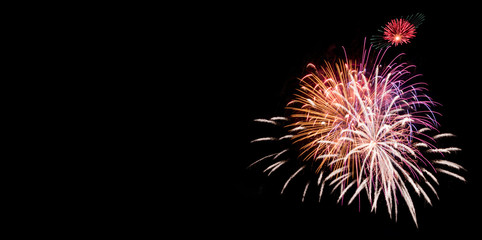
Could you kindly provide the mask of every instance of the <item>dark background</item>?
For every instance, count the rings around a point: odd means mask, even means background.
[[[203,40],[198,46],[202,50],[194,57],[208,75],[199,86],[209,90],[197,92],[204,100],[198,117],[204,120],[200,124],[200,150],[206,157],[194,159],[190,167],[196,177],[194,183],[187,184],[189,195],[188,204],[193,206],[189,221],[200,231],[214,233],[224,229],[226,236],[263,237],[312,237],[321,239],[327,236],[363,236],[376,237],[411,236],[444,237],[448,234],[459,236],[475,236],[480,220],[479,192],[480,188],[479,122],[480,97],[479,88],[481,80],[479,71],[480,59],[479,21],[476,10],[479,6],[444,1],[434,5],[406,4],[387,6],[365,4],[269,5],[233,5],[218,8],[205,16],[208,20],[198,23],[201,30],[197,32]],[[300,202],[305,182],[293,180],[285,194],[279,195],[283,184],[293,171],[283,171],[268,178],[262,171],[267,165],[246,169],[248,165],[263,156],[276,151],[276,145],[250,144],[251,140],[277,132],[272,126],[254,123],[253,119],[284,115],[284,106],[290,98],[298,78],[304,75],[304,67],[311,62],[320,64],[325,58],[344,57],[341,46],[345,47],[350,56],[359,58],[365,37],[369,37],[390,19],[417,13],[424,13],[427,19],[417,30],[417,34],[410,44],[390,49],[385,61],[391,60],[390,54],[406,53],[404,60],[417,65],[416,72],[424,75],[417,80],[428,83],[429,95],[444,106],[433,109],[443,114],[438,119],[441,131],[455,133],[453,145],[462,148],[452,159],[469,170],[461,173],[469,182],[464,183],[440,174],[439,199],[433,198],[433,207],[414,196],[419,227],[415,227],[405,204],[400,202],[398,222],[389,218],[386,208],[380,204],[377,213],[370,213],[367,205],[362,205],[360,211],[356,202],[349,206],[337,204],[336,199],[325,191],[321,203],[317,203],[317,194],[309,190],[305,203]]]

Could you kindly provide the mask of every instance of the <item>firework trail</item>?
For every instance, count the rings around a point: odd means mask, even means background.
[[[422,24],[425,19],[424,15],[419,13],[405,17],[393,19],[387,23],[378,30],[382,34],[372,36],[371,41],[375,48],[383,48],[392,45],[397,46],[400,44],[405,44],[410,43],[410,39],[414,38],[416,34],[416,29]]]
[[[325,62],[319,69],[313,64],[308,64],[307,68],[310,72],[300,79],[299,86],[293,100],[288,103],[286,108],[291,114],[289,118],[280,117],[254,120],[261,123],[284,126],[290,134],[280,137],[265,137],[256,139],[251,142],[276,141],[289,140],[292,144],[289,148],[266,156],[252,163],[249,167],[269,159],[273,160],[264,171],[270,174],[291,161],[298,161],[298,166],[284,184],[281,193],[285,192],[293,178],[306,172],[313,175],[316,181],[307,181],[302,196],[303,201],[310,185],[315,185],[318,189],[319,200],[325,188],[331,188],[333,192],[339,190],[338,203],[347,197],[349,205],[364,192],[368,198],[372,211],[376,211],[380,202],[384,202],[391,218],[397,218],[397,206],[401,200],[405,201],[414,222],[418,227],[415,209],[412,198],[414,193],[432,205],[430,196],[438,197],[434,184],[439,185],[436,175],[440,173],[465,181],[457,172],[464,167],[443,158],[461,149],[455,147],[437,148],[437,141],[454,136],[450,133],[439,133],[435,116],[439,114],[431,109],[436,103],[426,93],[426,84],[415,80],[417,76],[410,71],[416,66],[398,62],[402,53],[386,65],[382,65],[382,60],[388,48],[378,51],[374,61],[370,59],[371,46],[368,51],[364,50],[361,61],[341,60],[335,63]],[[298,153],[297,159],[280,158],[290,150]],[[438,160],[431,160],[435,155]]]

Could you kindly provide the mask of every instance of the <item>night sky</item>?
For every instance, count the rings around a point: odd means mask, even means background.
[[[449,233],[461,236],[472,236],[480,225],[480,136],[480,89],[480,46],[479,33],[474,32],[481,22],[476,20],[478,5],[453,5],[453,2],[443,1],[433,5],[401,5],[389,6],[345,5],[331,6],[320,4],[315,5],[237,6],[221,7],[199,26],[208,26],[202,52],[196,61],[203,61],[203,56],[209,56],[210,61],[203,64],[208,75],[205,79],[208,90],[201,93],[204,99],[201,114],[203,121],[201,134],[213,138],[201,144],[205,156],[194,161],[197,182],[192,183],[190,198],[194,202],[189,221],[207,233],[225,231],[226,237],[287,237],[323,239],[327,236],[371,236],[376,237],[411,236],[442,237]],[[425,14],[426,20],[417,30],[417,36],[408,44],[390,49],[385,61],[401,51],[407,54],[403,59],[418,66],[414,72],[424,74],[417,80],[428,83],[428,95],[444,106],[433,108],[443,115],[437,118],[441,126],[440,131],[454,133],[457,137],[451,140],[453,145],[462,149],[450,159],[463,166],[469,171],[461,174],[469,181],[464,183],[450,177],[439,175],[439,200],[434,198],[431,207],[413,193],[419,227],[415,227],[404,201],[398,205],[398,222],[390,219],[383,201],[376,214],[371,213],[368,205],[353,203],[349,206],[336,203],[336,196],[325,191],[320,204],[315,190],[308,194],[305,203],[300,202],[305,182],[293,181],[285,194],[279,195],[283,184],[293,171],[285,170],[268,177],[262,171],[266,165],[245,169],[249,164],[262,157],[277,150],[274,144],[250,144],[250,140],[276,133],[275,127],[253,122],[253,119],[285,115],[284,106],[291,97],[299,77],[305,74],[304,67],[311,62],[320,64],[324,59],[344,57],[341,46],[345,47],[350,56],[360,56],[365,36],[368,38],[390,19],[417,13]]]

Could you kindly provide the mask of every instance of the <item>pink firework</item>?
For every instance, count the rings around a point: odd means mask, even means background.
[[[384,29],[384,34],[383,39],[387,40],[388,41],[392,44],[396,46],[399,44],[402,44],[409,43],[411,38],[415,37],[416,29],[414,25],[408,21],[404,19],[394,19],[389,22],[386,25]]]

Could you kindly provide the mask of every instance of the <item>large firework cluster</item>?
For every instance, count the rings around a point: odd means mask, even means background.
[[[418,75],[413,73],[414,66],[401,61],[402,53],[389,62],[384,61],[384,55],[390,47],[382,47],[377,51],[370,46],[363,50],[362,57],[357,62],[346,57],[335,62],[326,62],[318,67],[310,63],[307,67],[308,73],[300,79],[296,94],[286,106],[288,117],[274,117],[270,119],[254,119],[258,122],[284,126],[289,133],[281,137],[265,137],[256,139],[251,142],[274,141],[292,141],[290,147],[263,157],[254,162],[250,166],[269,161],[265,170],[269,175],[290,161],[295,161],[299,163],[284,183],[280,193],[285,191],[291,180],[305,171],[315,176],[316,181],[307,181],[302,196],[303,201],[310,186],[314,186],[320,199],[325,188],[331,188],[331,193],[338,193],[338,201],[346,201],[349,205],[356,199],[366,195],[372,211],[376,211],[378,205],[384,202],[390,217],[397,217],[399,202],[404,201],[416,225],[417,221],[413,199],[416,195],[432,205],[432,198],[438,198],[436,187],[439,183],[436,175],[440,173],[465,181],[458,171],[464,168],[446,158],[461,149],[454,147],[438,147],[438,140],[455,136],[453,134],[439,132],[436,116],[441,115],[431,109],[437,104],[427,94],[426,84],[418,81]],[[298,154],[295,159],[285,159],[290,150]],[[390,22],[397,25],[398,19]]]

